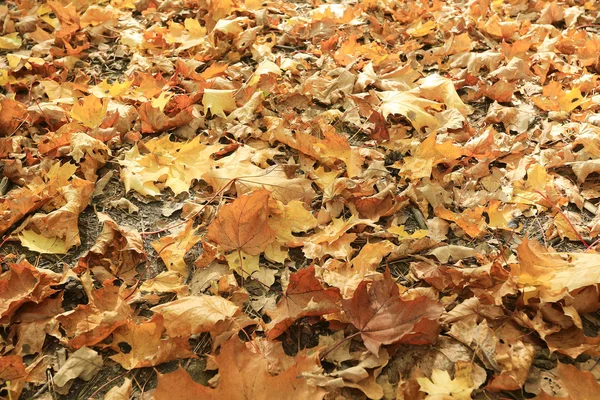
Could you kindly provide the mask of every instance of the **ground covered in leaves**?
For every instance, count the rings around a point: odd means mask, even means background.
[[[243,0],[12,0],[0,4],[0,216],[1,252],[0,293],[0,397],[7,399],[176,399],[600,399],[600,318],[599,190],[600,157],[599,6],[596,1],[486,0],[369,0],[334,3]]]

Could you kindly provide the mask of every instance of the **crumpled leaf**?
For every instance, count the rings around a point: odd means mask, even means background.
[[[88,269],[92,270],[95,276],[100,280],[109,279],[113,276],[117,276],[126,281],[131,283],[136,273],[135,267],[147,259],[141,235],[134,229],[124,226],[119,226],[108,214],[102,213],[97,213],[98,221],[103,224],[102,230],[95,243],[89,251],[84,256],[80,258],[75,271],[79,273]]]
[[[115,282],[110,280],[104,281],[101,288],[94,289],[90,274],[83,274],[82,283],[90,303],[83,305],[78,305],[74,310],[65,312],[57,317],[57,319],[66,333],[66,337],[70,339],[68,344],[76,349],[86,346],[91,346],[101,342],[120,326],[125,325],[133,312],[125,300],[127,295],[125,285],[115,286]]]
[[[435,129],[438,125],[437,119],[426,110],[429,109],[440,111],[443,105],[437,102],[420,98],[413,94],[408,92],[390,91],[385,91],[377,93],[382,102],[379,109],[385,119],[391,114],[399,114],[407,118],[415,128],[420,132],[425,126],[430,130]]]
[[[77,378],[87,381],[93,378],[103,365],[103,359],[97,352],[84,346],[79,349],[69,356],[66,363],[60,368],[53,378],[53,382],[57,391],[66,395],[70,386],[66,386],[72,381]]]

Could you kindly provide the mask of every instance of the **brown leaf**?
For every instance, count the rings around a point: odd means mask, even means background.
[[[188,337],[164,337],[164,319],[159,313],[149,321],[139,324],[130,321],[126,324],[116,329],[113,333],[112,348],[119,353],[110,357],[120,364],[123,368],[128,369],[156,366],[162,363],[181,358],[186,358],[195,357],[195,354],[189,349]]]
[[[69,338],[69,344],[77,349],[83,346],[91,346],[101,342],[120,326],[126,324],[132,314],[132,310],[125,300],[127,295],[125,285],[116,286],[115,282],[110,280],[104,281],[100,289],[94,289],[90,274],[83,274],[82,282],[89,300],[88,304],[79,306],[74,310],[66,312],[58,316],[57,318]]]
[[[40,303],[46,298],[57,292],[50,286],[57,284],[61,279],[61,275],[49,271],[35,268],[25,260],[19,263],[12,263],[8,265],[8,270],[0,275],[0,323],[8,322],[15,311],[24,304],[29,302]]]
[[[21,356],[17,355],[12,355],[8,356],[0,357],[0,382],[4,383],[5,382],[21,378],[26,375],[25,365]]]
[[[410,344],[428,344],[434,342],[439,332],[439,325],[438,320],[443,309],[440,304],[424,296],[409,300],[400,299],[398,286],[387,270],[382,279],[373,281],[363,280],[357,288],[351,300],[342,299],[343,308],[350,322],[359,330],[366,347],[374,354],[378,354],[380,346],[399,342]]]
[[[271,192],[265,190],[259,190],[247,195],[242,195],[232,203],[222,207],[215,219],[208,228],[207,239],[217,243],[226,251],[240,250],[251,255],[259,255],[275,237],[275,232],[268,226],[268,200]]]
[[[171,337],[186,337],[203,332],[209,332],[216,334],[228,331],[234,328],[240,329],[245,326],[247,319],[241,311],[239,307],[230,301],[218,296],[201,295],[197,296],[190,296],[154,307],[152,311],[163,316],[167,335]]]
[[[219,367],[220,382],[215,390],[198,384],[181,368],[174,373],[158,375],[158,386],[154,393],[155,399],[175,399],[179,400],[190,399],[213,399],[217,400],[232,399],[277,400],[283,396],[287,399],[310,400],[323,399],[325,390],[309,385],[302,374],[315,372],[321,369],[314,356],[298,355],[293,366],[275,376],[271,375],[268,371],[269,362],[261,355],[256,353],[252,343],[243,343],[237,338],[233,338],[223,344],[215,360]]]
[[[168,116],[158,108],[153,107],[151,102],[146,102],[138,108],[139,115],[142,122],[142,133],[158,133],[184,125],[192,120],[193,116],[190,111],[186,109],[181,111],[172,118]]]
[[[142,238],[139,233],[135,230],[125,226],[119,226],[108,214],[102,213],[97,213],[99,221],[103,224],[103,228],[94,245],[84,257],[80,258],[77,267],[73,270],[78,273],[81,273],[88,269],[92,271],[97,279],[102,280],[109,279],[115,275],[129,283],[133,283],[136,272],[135,267],[147,259]]]
[[[296,272],[290,276],[290,282],[286,291],[285,296],[280,299],[275,310],[268,313],[272,320],[269,324],[267,338],[270,339],[275,339],[287,330],[297,319],[308,316],[319,316],[336,312],[339,310],[340,291],[336,288],[324,288],[321,283],[315,276],[315,270],[314,265]]]
[[[577,400],[595,400],[600,398],[600,385],[592,373],[588,371],[581,371],[573,365],[558,363],[557,370],[557,374],[561,382],[564,389],[568,392],[569,396],[567,397],[552,397],[543,392],[536,398],[541,400],[552,399]]]

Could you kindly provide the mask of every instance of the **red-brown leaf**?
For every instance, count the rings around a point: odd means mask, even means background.
[[[343,308],[348,318],[359,331],[367,349],[375,354],[379,352],[380,346],[395,343],[426,344],[434,342],[439,333],[439,326],[438,319],[443,309],[440,304],[424,296],[411,300],[402,300],[399,296],[399,288],[387,270],[382,279],[374,281],[363,280],[357,288],[352,299],[343,300]]]

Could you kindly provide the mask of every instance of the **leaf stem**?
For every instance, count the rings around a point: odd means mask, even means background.
[[[337,343],[337,344],[320,356],[320,360],[321,360],[325,359],[327,355],[328,355],[335,350],[340,346],[347,341],[352,339],[360,334],[361,332],[359,331],[345,338]]]

